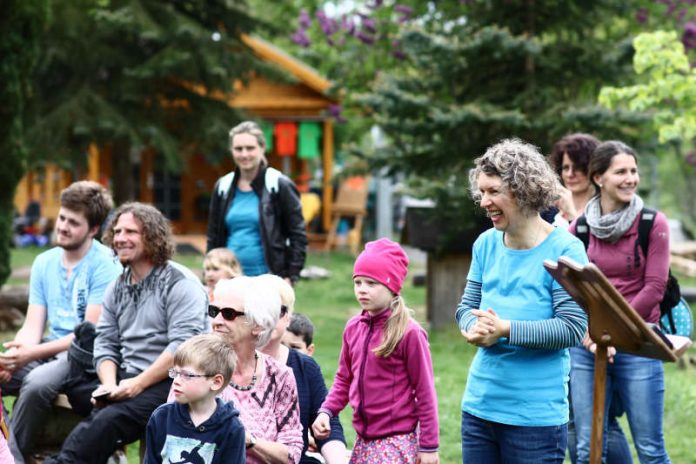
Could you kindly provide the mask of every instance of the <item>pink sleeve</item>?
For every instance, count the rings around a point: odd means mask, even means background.
[[[278,391],[275,403],[275,417],[277,418],[279,431],[278,432],[277,441],[288,446],[289,462],[293,464],[299,463],[303,448],[302,427],[299,416],[299,405],[297,389],[295,379],[290,369],[279,372],[277,376],[278,386]]]
[[[415,392],[417,401],[416,405],[420,426],[419,451],[436,451],[439,446],[439,424],[437,395],[434,384],[433,366],[426,331],[419,326],[407,330],[402,343],[404,343],[406,366],[411,384]]]
[[[648,251],[645,261],[644,281],[641,289],[629,303],[649,322],[656,322],[651,312],[656,310],[657,305],[661,302],[664,294],[668,274],[670,257],[669,246],[669,227],[666,217],[658,211],[650,233]]]
[[[0,463],[7,464],[14,464],[15,461],[9,449],[9,446],[2,432],[0,432]]]
[[[352,381],[352,375],[351,362],[349,350],[349,346],[346,339],[346,335],[350,329],[347,325],[344,331],[341,352],[339,358],[339,363],[333,384],[320,408],[320,412],[323,409],[330,411],[332,416],[336,416],[348,405],[349,397],[350,385]]]

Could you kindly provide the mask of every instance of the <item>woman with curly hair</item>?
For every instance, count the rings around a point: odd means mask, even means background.
[[[545,259],[557,260],[562,255],[584,264],[588,261],[582,243],[562,228],[555,228],[541,218],[540,213],[557,200],[560,187],[553,171],[535,147],[516,139],[503,141],[489,148],[484,155],[475,160],[475,167],[469,173],[472,196],[486,212],[494,227],[480,235],[473,246],[472,261],[465,290],[456,312],[458,325],[466,341],[479,347],[470,368],[462,405],[462,446],[463,462],[508,463],[562,463],[565,456],[569,411],[567,389],[570,363],[568,348],[580,344],[587,327],[586,314],[542,266]]]
[[[595,189],[588,176],[588,166],[594,151],[600,142],[592,135],[581,133],[573,133],[565,136],[555,143],[549,156],[549,161],[558,175],[564,188],[560,193],[560,197],[556,204],[560,211],[553,224],[567,227],[571,221],[583,212],[586,204],[595,194]]]

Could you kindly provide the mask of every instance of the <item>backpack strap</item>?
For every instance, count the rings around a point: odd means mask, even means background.
[[[278,193],[279,178],[283,175],[280,171],[271,167],[267,167],[265,174],[265,184],[269,193]],[[235,172],[232,171],[221,178],[218,185],[217,194],[221,196],[225,196],[229,190],[234,180]]]
[[[635,247],[635,267],[639,267],[640,263],[640,257],[638,253],[638,245],[643,250],[643,256],[647,257],[649,243],[650,233],[656,217],[657,211],[651,208],[644,207],[641,212],[638,229],[638,238]]]
[[[270,194],[278,193],[279,189],[278,187],[280,178],[283,174],[275,168],[267,167],[265,174],[265,184],[266,188]]]
[[[219,182],[217,192],[219,196],[224,197],[229,190],[233,182],[235,173],[232,171],[221,178]]]
[[[584,246],[585,250],[587,250],[589,245],[589,227],[584,213],[577,218],[576,223],[576,228],[575,232],[576,237],[580,239]]]

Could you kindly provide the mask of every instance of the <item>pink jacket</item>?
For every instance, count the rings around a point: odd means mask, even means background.
[[[598,266],[625,299],[641,316],[646,322],[657,323],[660,316],[659,304],[663,297],[667,281],[670,255],[669,250],[669,229],[667,220],[663,213],[658,212],[650,232],[647,257],[643,255],[641,247],[636,245],[640,215],[622,237],[614,244],[599,239],[590,233],[587,253],[590,261]],[[639,267],[635,267],[635,256],[636,248],[640,256]],[[572,222],[569,231],[574,234],[576,223]]]
[[[438,411],[432,364],[426,331],[414,321],[410,321],[404,336],[392,354],[386,358],[376,356],[373,351],[382,341],[384,325],[392,310],[388,310],[373,317],[366,311],[348,321],[343,336],[343,344],[334,383],[320,410],[335,416],[350,402],[353,412],[353,425],[358,435],[364,439],[374,439],[414,432],[420,424],[419,441],[419,451],[437,451],[439,444]]]

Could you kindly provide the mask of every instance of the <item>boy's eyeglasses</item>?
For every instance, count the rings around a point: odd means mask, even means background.
[[[215,318],[219,313],[222,313],[223,318],[228,321],[234,321],[237,317],[242,316],[246,313],[239,311],[232,308],[220,308],[214,305],[208,305],[208,314],[211,318]]]
[[[193,374],[187,371],[181,371],[171,367],[168,371],[168,374],[171,379],[175,379],[179,377],[184,381],[189,381],[195,378],[204,378],[213,377],[212,375],[202,374]]]

